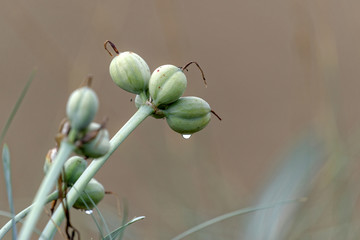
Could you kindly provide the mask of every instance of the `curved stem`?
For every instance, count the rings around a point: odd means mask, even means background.
[[[33,206],[34,205],[30,205],[30,206],[24,209],[20,212],[14,217],[15,223],[16,223],[22,220],[29,212]],[[0,230],[0,239],[4,239],[3,238],[8,231],[12,228],[12,220],[11,218]],[[48,196],[46,200],[46,203],[48,203],[58,198],[58,191],[55,191]]]
[[[31,239],[31,235],[34,229],[42,211],[43,207],[46,203],[46,198],[49,193],[54,186],[58,178],[63,166],[65,162],[73,151],[75,147],[74,144],[70,143],[66,138],[61,143],[60,148],[48,172],[41,183],[39,188],[33,201],[33,206],[30,212],[28,217],[25,221],[24,225],[21,231],[19,236],[19,240]]]
[[[112,154],[137,126],[150,115],[152,114],[154,110],[150,105],[144,104],[138,110],[129,120],[114,136],[110,141],[110,149],[108,153],[102,157],[94,160],[92,162],[80,177],[68,193],[66,197],[68,206],[69,208],[72,207],[75,202],[78,198],[80,194],[85,188],[87,184],[94,176],[101,167],[102,167]],[[52,216],[52,220],[48,222],[41,235],[39,239],[51,239],[55,233],[56,229],[56,225],[60,225],[64,218],[64,212],[62,208],[58,208]]]

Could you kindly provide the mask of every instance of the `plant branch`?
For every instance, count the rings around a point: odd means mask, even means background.
[[[19,240],[24,240],[31,239],[31,235],[34,229],[42,211],[43,207],[46,203],[46,198],[49,193],[54,186],[58,178],[63,166],[65,162],[73,151],[75,147],[74,144],[70,143],[67,138],[62,141],[58,152],[48,172],[41,183],[39,188],[33,201],[33,206],[30,212],[28,217],[25,221],[24,225],[21,231],[19,236]]]
[[[24,209],[20,212],[13,218],[15,220],[15,224],[16,223],[22,220],[29,212],[33,206],[34,205],[30,205],[30,206]],[[0,230],[0,239],[3,239],[5,235],[12,227],[12,220],[11,218]],[[47,197],[46,203],[48,203],[58,198],[58,191],[56,191],[52,193]]]

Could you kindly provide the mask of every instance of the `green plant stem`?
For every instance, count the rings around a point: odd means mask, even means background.
[[[19,236],[19,240],[24,240],[31,239],[31,235],[41,213],[46,202],[46,198],[49,193],[54,186],[58,178],[63,166],[65,162],[73,151],[75,147],[71,142],[70,143],[67,138],[62,141],[58,152],[48,172],[41,183],[33,202],[33,206],[30,212],[28,217],[25,221],[24,225],[21,231]]]
[[[30,206],[26,208],[20,212],[13,218],[15,220],[15,224],[16,223],[22,220],[29,212],[33,206],[34,205],[30,205]],[[9,220],[0,230],[0,239],[3,239],[5,235],[12,227],[12,221],[14,220]],[[48,196],[46,200],[46,203],[48,203],[58,198],[58,191],[55,191]]]
[[[92,162],[88,167],[70,190],[66,196],[68,207],[71,208],[79,196],[85,188],[87,184],[94,176],[101,167],[102,167],[112,154],[119,146],[138,125],[150,115],[154,112],[153,108],[146,104],[141,106],[138,110],[129,120],[114,136],[110,141],[110,149],[108,153],[102,157],[94,160]],[[64,213],[63,208],[59,207],[52,216],[52,220],[48,222],[42,233],[40,239],[52,239],[56,231],[56,225],[60,225],[64,218]]]

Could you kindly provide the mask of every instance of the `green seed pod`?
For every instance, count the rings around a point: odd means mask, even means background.
[[[181,97],[180,99],[170,105],[167,109],[163,111],[166,117],[167,122],[171,129],[181,134],[192,134],[199,131],[205,127],[209,122],[211,118],[211,109],[208,103],[204,100],[200,98],[196,97]]]
[[[66,112],[72,128],[76,129],[76,130],[80,131],[86,128],[93,120],[98,109],[99,102],[96,94],[91,88],[87,87],[82,87],[77,89],[71,94],[67,103]]]
[[[186,77],[181,68],[171,65],[164,65],[157,68],[152,74],[150,78],[149,85],[149,93],[153,100],[153,103],[156,107],[162,105],[169,104],[175,101],[181,97],[185,90],[187,85],[187,81]]]
[[[112,56],[111,52],[107,48],[107,44],[109,43],[113,49],[118,55],[114,57],[110,65],[109,69],[112,80],[121,88],[127,91],[132,93],[139,94],[147,91],[150,77],[150,70],[147,64],[140,56],[135,53],[131,52],[125,52],[119,53],[116,47],[111,41],[107,40],[104,44],[104,48],[108,51],[108,53]]]
[[[95,133],[94,137],[88,141],[82,144],[79,149],[82,154],[83,155],[92,158],[97,158],[102,156],[106,154],[110,148],[109,135],[109,134],[106,128],[101,128],[101,125],[97,123],[93,122],[89,126],[86,132],[89,133]]]
[[[138,94],[147,90],[150,77],[150,70],[147,64],[140,56],[135,53],[131,52],[121,52],[118,56],[114,57],[110,65],[109,69],[112,80],[121,88],[129,92],[133,93]]]
[[[90,210],[94,208],[103,198],[105,194],[105,191],[103,186],[98,181],[93,178],[90,181],[85,188],[84,192],[82,192],[80,196],[76,201],[73,206],[74,208],[79,209],[86,210]]]
[[[73,156],[66,161],[64,165],[64,181],[68,186],[72,186],[77,180],[85,170],[87,166],[87,163],[85,159],[81,157],[77,156]]]

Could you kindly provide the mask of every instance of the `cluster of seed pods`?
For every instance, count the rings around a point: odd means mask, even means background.
[[[168,124],[170,128],[186,137],[205,128],[210,121],[212,113],[221,120],[219,116],[212,111],[208,103],[204,100],[198,97],[181,97],[185,91],[187,84],[187,79],[184,72],[190,64],[195,64],[200,69],[205,85],[207,84],[202,70],[197,62],[191,62],[182,67],[178,67],[169,64],[158,67],[151,75],[148,65],[138,54],[131,52],[119,52],[114,44],[107,40],[103,45],[112,57],[111,53],[107,48],[108,43],[117,54],[111,61],[109,69],[111,78],[118,86],[126,91],[136,94],[135,103],[138,108],[143,104],[150,103],[155,110],[153,117],[158,118],[166,118]]]
[[[87,166],[87,158],[98,158],[106,154],[110,148],[109,135],[104,123],[100,124],[93,121],[98,110],[99,102],[95,91],[90,88],[91,78],[89,78],[86,84],[72,92],[68,100],[66,108],[67,118],[61,123],[59,131],[56,137],[56,146],[49,151],[45,158],[44,171],[46,175],[55,158],[59,147],[63,138],[68,137],[71,132],[75,133],[73,141],[76,147],[74,152],[79,156],[74,156],[70,158],[65,162],[63,172],[59,179],[61,184],[57,187],[61,192],[63,188],[72,187],[85,170]],[[105,194],[104,187],[93,178],[88,184],[83,192],[77,200],[73,207],[82,210],[90,210],[101,201]]]

